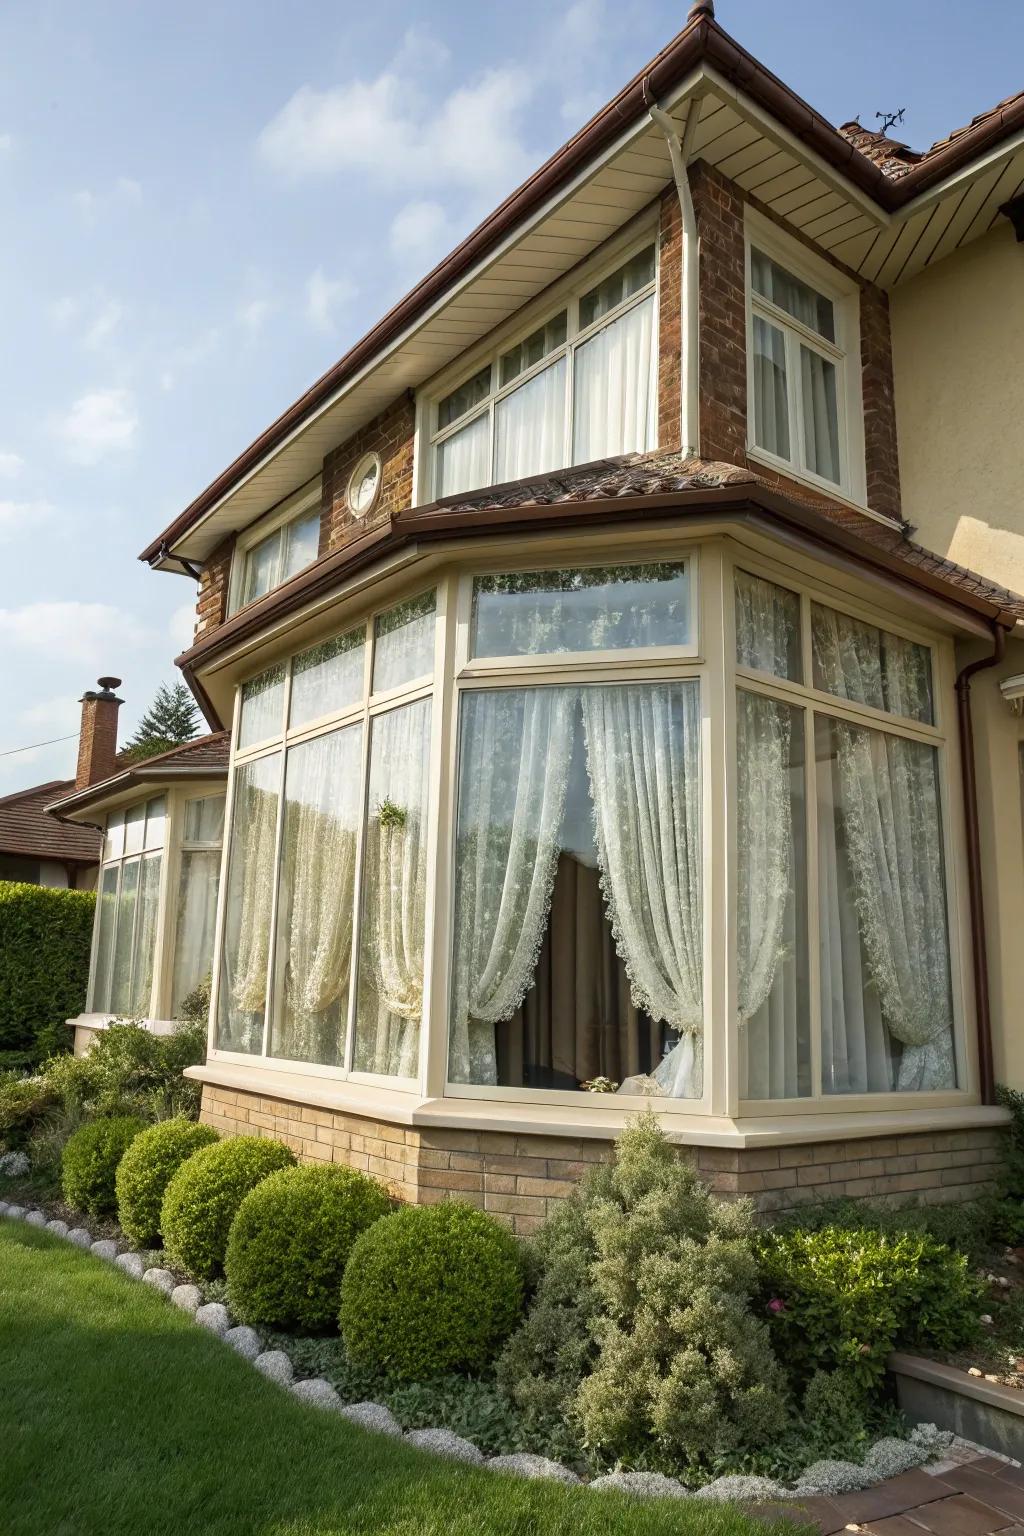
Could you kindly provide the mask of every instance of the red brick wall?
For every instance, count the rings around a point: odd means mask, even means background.
[[[320,548],[321,555],[340,547],[349,540],[411,505],[413,482],[413,450],[415,411],[411,394],[406,393],[349,440],[326,457],[323,466],[322,509]],[[368,515],[361,519],[353,517],[347,502],[347,489],[350,476],[359,458],[368,451],[378,452],[382,462],[382,480],[380,497]]]
[[[118,714],[121,700],[112,696],[105,697],[91,691],[83,697],[75,784],[76,788],[82,788],[99,782],[111,776],[116,767]]]
[[[682,217],[674,184],[662,195],[660,211],[658,420],[658,447],[666,451],[679,451],[681,423],[681,331]]]
[[[222,624],[226,618],[232,553],[234,546],[234,535],[215,549],[203,566],[198,588],[195,635],[196,639]]]

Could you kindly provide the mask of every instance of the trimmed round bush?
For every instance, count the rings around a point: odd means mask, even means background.
[[[391,1211],[391,1202],[385,1190],[367,1175],[342,1165],[289,1167],[271,1175],[244,1197],[231,1228],[225,1261],[229,1305],[242,1322],[313,1332],[325,1330],[336,1322],[342,1278],[353,1244],[364,1231]]]
[[[175,1171],[164,1194],[160,1223],[166,1250],[173,1262],[197,1278],[212,1279],[223,1265],[231,1225],[245,1196],[272,1173],[295,1164],[293,1152],[277,1141],[252,1137],[237,1137],[219,1141],[196,1152]]]
[[[345,1345],[352,1358],[401,1380],[420,1380],[455,1371],[482,1369],[490,1363],[520,1318],[523,1300],[523,1276],[516,1242],[509,1230],[487,1215],[459,1202],[402,1208],[368,1228],[354,1245],[342,1282],[340,1323]]]
[[[151,1126],[136,1137],[121,1160],[116,1173],[116,1189],[118,1218],[126,1238],[137,1248],[153,1248],[159,1243],[161,1209],[167,1185],[182,1164],[195,1152],[216,1142],[220,1138],[212,1128],[181,1116]]]
[[[144,1128],[143,1122],[134,1116],[98,1118],[84,1125],[69,1138],[63,1149],[61,1164],[61,1179],[64,1198],[71,1207],[92,1215],[108,1214],[116,1208],[115,1178],[118,1166],[127,1148]]]

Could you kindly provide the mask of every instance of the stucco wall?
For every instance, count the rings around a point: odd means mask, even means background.
[[[1024,591],[1024,453],[1024,245],[1016,243],[1009,223],[1002,219],[992,232],[893,292],[890,303],[904,515],[916,526],[921,543],[1014,589]]]

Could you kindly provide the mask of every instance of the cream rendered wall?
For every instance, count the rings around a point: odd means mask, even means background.
[[[923,544],[1014,589],[1024,592],[1024,244],[1017,244],[1009,222],[1001,218],[993,231],[889,294],[903,511]]]

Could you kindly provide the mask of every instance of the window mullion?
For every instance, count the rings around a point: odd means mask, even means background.
[[[820,1100],[823,1095],[822,1063],[823,1057],[820,959],[819,855],[818,850],[818,776],[816,756],[815,710],[809,704],[804,710],[805,798],[807,920],[807,952],[811,1062],[811,1099]]]

